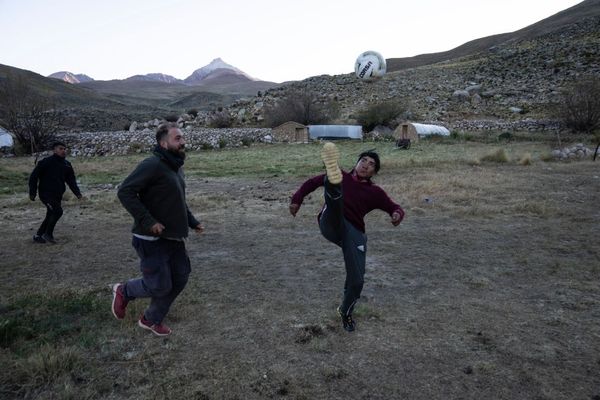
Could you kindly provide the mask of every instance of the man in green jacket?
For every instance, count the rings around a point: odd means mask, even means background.
[[[171,305],[186,285],[191,268],[185,247],[184,239],[188,236],[188,229],[192,228],[198,233],[202,233],[204,227],[193,215],[188,208],[185,198],[185,185],[182,168],[185,157],[185,140],[182,132],[175,124],[167,123],[159,127],[156,134],[157,145],[152,156],[142,161],[120,186],[118,192],[118,198],[134,219],[132,244],[140,259],[140,266],[142,277],[113,285],[112,312],[117,319],[125,318],[127,303],[137,298],[151,297],[150,304],[138,321],[139,326],[150,331],[159,336],[167,336],[172,330],[163,323]]]

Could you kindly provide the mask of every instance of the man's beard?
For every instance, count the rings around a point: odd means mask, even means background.
[[[181,147],[168,147],[168,151],[175,155],[179,156],[180,158],[185,159],[185,147],[183,146],[179,146]]]

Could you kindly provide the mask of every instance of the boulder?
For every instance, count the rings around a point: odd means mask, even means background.
[[[465,90],[455,90],[452,94],[452,98],[457,101],[462,102],[468,101],[470,97],[469,92]]]

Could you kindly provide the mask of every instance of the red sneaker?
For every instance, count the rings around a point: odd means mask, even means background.
[[[123,284],[118,283],[114,284],[112,289],[113,291],[112,312],[114,316],[118,319],[124,319],[126,313],[126,309],[128,302],[123,292]]]
[[[153,322],[149,321],[145,318],[144,314],[142,314],[138,322],[139,326],[144,329],[149,330],[158,336],[165,336],[169,335],[172,331],[169,327],[163,324],[154,324]]]

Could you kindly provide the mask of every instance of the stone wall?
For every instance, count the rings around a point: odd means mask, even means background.
[[[58,134],[57,138],[65,141],[70,150],[70,157],[104,156],[121,155],[146,152],[153,148],[155,144],[155,130],[145,129],[141,131],[86,132],[80,133]],[[242,128],[218,129],[202,128],[204,129],[185,130],[186,144],[187,149],[196,150],[226,147],[237,147],[249,144],[253,142],[266,142],[265,137],[271,134],[271,128]]]

